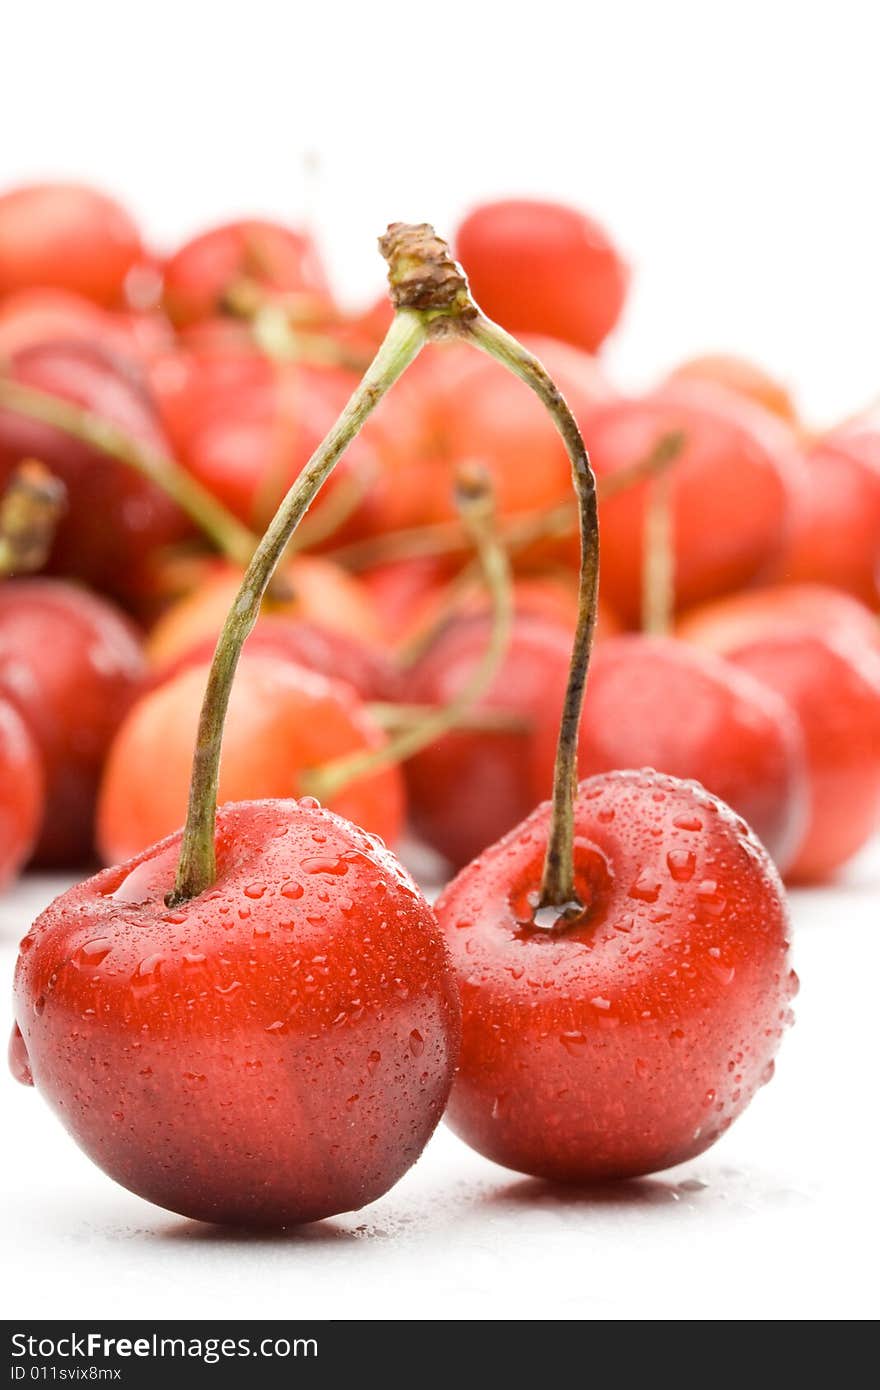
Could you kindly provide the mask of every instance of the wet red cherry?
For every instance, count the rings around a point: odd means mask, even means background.
[[[557,732],[568,670],[571,636],[569,628],[530,614],[515,615],[509,647],[496,678],[475,708],[479,711],[495,711],[523,722],[522,729],[464,729],[449,733],[416,754],[406,765],[411,821],[419,836],[458,868],[520,821],[536,803],[531,765],[536,728],[544,725]],[[445,706],[459,693],[479,662],[488,642],[489,618],[477,616],[457,618],[446,627],[402,679],[402,698],[409,703]]]
[[[563,204],[524,199],[512,199],[478,205],[461,224],[456,239],[457,252],[467,274],[476,300],[489,316],[513,331],[544,333],[592,351],[596,350],[617,322],[624,303],[629,279],[628,268],[604,228],[586,214]]]
[[[683,438],[681,453],[670,469],[677,605],[684,607],[740,586],[758,577],[781,552],[791,508],[792,478],[798,474],[789,431],[770,414],[731,395],[679,385],[640,399],[623,400],[598,406],[579,420],[599,482],[648,455],[662,437],[679,431]],[[601,505],[603,595],[627,621],[638,622],[642,596],[642,539],[649,484],[639,484],[610,498]]]
[[[46,806],[36,851],[36,862],[53,868],[89,863],[93,852],[93,814],[97,785],[107,748],[146,671],[140,644],[130,622],[108,601],[61,581],[31,579],[4,582],[0,587],[0,694],[15,705],[38,748],[45,776]]]
[[[48,183],[22,186],[0,195],[0,296],[27,287],[49,287],[68,290],[105,305],[121,301],[126,275],[144,254],[140,234],[126,211],[115,201],[90,187],[69,183]]]
[[[788,959],[788,921],[782,885],[767,854],[742,820],[700,787],[654,773],[617,772],[583,782],[575,806],[576,885],[586,910],[580,919],[556,926],[557,909],[543,909],[533,923],[551,811],[545,805],[462,872],[439,898],[436,910],[460,975],[463,1012],[463,1052],[448,1112],[449,1124],[470,1145],[502,1165],[539,1177],[581,1183],[629,1177],[669,1167],[706,1150],[743,1110],[759,1087],[770,1078],[796,984]]]
[[[7,699],[0,697],[0,887],[7,885],[28,859],[33,849],[42,819],[44,800],[44,776],[38,750],[21,716]]]
[[[314,316],[328,313],[332,308],[332,300],[319,253],[310,234],[267,221],[247,220],[222,225],[200,234],[184,245],[167,261],[164,270],[164,302],[175,324],[182,326],[208,318],[223,310],[226,297],[243,282],[254,283],[262,292],[290,297],[304,313]]]
[[[38,457],[65,484],[68,505],[59,526],[50,562],[54,572],[83,579],[110,592],[127,596],[137,591],[154,549],[185,537],[193,528],[167,495],[129,466],[45,423],[10,410],[0,409],[0,485],[24,457]],[[37,344],[12,356],[9,373],[16,382],[76,404],[120,427],[138,442],[168,453],[157,415],[134,364],[91,342]]]
[[[828,638],[808,633],[777,634],[767,636],[730,651],[728,659],[780,693],[795,712],[802,728],[806,750],[811,816],[786,876],[793,881],[821,881],[839,868],[868,841],[880,823],[880,658],[875,651],[854,645],[847,637]]]
[[[796,715],[779,696],[726,661],[672,639],[631,634],[611,638],[595,647],[579,734],[578,765],[581,778],[623,767],[650,767],[677,777],[698,781],[747,820],[782,871],[789,865],[802,837],[808,812],[807,776],[802,735]],[[550,794],[558,733],[552,722],[540,721],[533,741],[535,776],[533,801]]]
[[[148,1200],[186,1216],[208,1221],[278,1225],[309,1221],[362,1206],[382,1195],[416,1160],[442,1114],[457,1061],[460,1022],[455,978],[431,910],[398,861],[361,830],[310,802],[281,801],[231,805],[220,809],[216,837],[218,872],[213,888],[171,910],[165,904],[180,846],[179,835],[67,892],[42,915],[23,942],[16,978],[16,1020],[24,1041],[13,1048],[19,1076],[29,1064],[36,1085],[82,1148],[111,1177]]]
[[[249,653],[246,649],[236,675],[224,745],[220,779],[220,800],[227,801],[286,796],[303,791],[302,775],[340,756],[382,747],[386,736],[352,687],[304,668],[275,653]],[[104,863],[122,862],[175,830],[185,821],[193,746],[208,673],[208,664],[188,667],[138,701],[121,726],[108,753],[98,804],[98,843]],[[391,844],[400,836],[405,812],[404,780],[398,767],[389,765],[353,781],[333,798],[332,808]]]
[[[880,425],[875,418],[827,434],[806,456],[803,477],[796,494],[791,538],[777,565],[777,572],[784,581],[814,581],[833,585],[848,591],[875,609],[880,605]]]

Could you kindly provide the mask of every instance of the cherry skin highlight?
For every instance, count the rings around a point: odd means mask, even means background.
[[[578,761],[580,778],[626,766],[650,766],[681,779],[698,781],[748,822],[783,873],[793,858],[803,834],[808,816],[808,781],[802,733],[796,715],[781,697],[727,662],[672,639],[629,634],[608,639],[596,648],[592,660],[580,727]],[[536,800],[550,793],[556,749],[556,730],[544,720],[537,726],[533,744]]]
[[[14,878],[31,854],[43,816],[43,795],[44,777],[38,750],[23,720],[13,705],[4,698],[0,698],[0,888],[4,887]]]
[[[62,290],[30,289],[19,291],[4,298],[0,304],[0,359],[5,359],[22,350],[39,344],[81,342],[92,343],[123,356],[147,359],[168,349],[171,329],[160,316],[146,313],[116,313],[103,309],[80,296]]]
[[[866,844],[880,823],[880,658],[875,651],[858,647],[845,637],[828,638],[808,633],[770,635],[729,652],[729,660],[783,696],[799,719],[805,742],[811,815],[786,877],[797,882],[817,882],[829,877]]]
[[[469,1145],[502,1165],[540,1178],[579,1183],[633,1177],[667,1168],[707,1149],[743,1110],[759,1087],[770,1079],[797,982],[788,961],[789,925],[782,886],[768,855],[743,821],[700,787],[650,771],[610,773],[582,782],[576,802],[575,880],[586,913],[554,930],[532,921],[549,821],[546,804],[459,874],[435,907],[456,965],[462,990],[463,1032],[461,1060],[447,1114],[450,1125]]]
[[[109,744],[138,690],[146,670],[139,640],[128,619],[110,602],[70,584],[50,579],[21,579],[0,584],[0,694],[15,705],[37,747],[45,780],[45,811],[35,852],[35,862],[44,867],[71,867],[91,862],[93,854],[94,806],[99,778]]]
[[[269,653],[249,654],[245,651],[234,680],[224,740],[219,787],[220,801],[290,796],[302,791],[302,775],[339,756],[381,747],[386,738],[352,688]],[[122,862],[177,829],[185,819],[193,749],[208,672],[207,665],[189,667],[139,700],[123,723],[109,751],[100,791],[97,821],[98,843],[104,863]],[[332,808],[390,843],[399,838],[405,814],[403,777],[398,767],[389,765],[353,781],[332,798]]]
[[[28,287],[49,287],[73,292],[104,306],[121,302],[126,275],[144,255],[140,234],[128,214],[119,204],[96,190],[78,184],[48,183],[22,186],[0,195],[0,296]]]
[[[792,583],[745,590],[694,608],[683,614],[676,624],[676,633],[680,638],[721,655],[746,645],[751,641],[780,634],[807,632],[817,636],[844,637],[862,646],[880,651],[880,624],[875,614],[855,597],[839,589],[816,583]]]
[[[291,1225],[358,1208],[382,1195],[416,1160],[443,1112],[459,1050],[460,1012],[454,975],[431,909],[401,865],[370,836],[311,801],[237,803],[219,809],[216,838],[218,876],[213,888],[171,910],[165,904],[180,844],[179,834],[63,894],[42,914],[22,944],[14,986],[19,1039],[12,1050],[18,1075],[33,1082],[86,1153],[117,1182],[158,1205],[202,1221],[260,1225]]]
[[[476,704],[476,710],[494,710],[522,720],[522,730],[459,730],[446,734],[416,754],[406,764],[411,821],[418,834],[453,865],[459,868],[521,820],[535,803],[531,766],[537,727],[558,731],[568,670],[571,637],[569,628],[522,612],[515,615],[509,647],[497,675],[485,695]],[[476,616],[451,621],[403,678],[403,700],[417,704],[446,705],[459,693],[479,663],[489,637],[489,618]]]
[[[629,280],[628,268],[605,230],[593,219],[578,210],[562,204],[521,199],[485,203],[472,211],[460,226],[456,239],[457,254],[469,278],[475,299],[489,317],[515,331],[547,334],[594,353],[616,324],[624,304]]]

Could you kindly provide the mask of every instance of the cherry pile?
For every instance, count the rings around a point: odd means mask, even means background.
[[[484,204],[464,219],[454,243],[467,279],[430,229],[392,226],[383,241],[392,293],[358,314],[340,306],[309,231],[251,219],[208,229],[167,256],[148,246],[128,212],[94,189],[63,184],[22,187],[0,195],[0,880],[30,868],[101,871],[54,902],[23,940],[17,977],[12,1069],[43,1092],[79,1143],[115,1179],[158,1204],[206,1220],[287,1224],[358,1207],[382,1194],[418,1156],[442,1113],[473,1147],[520,1171],[581,1183],[657,1170],[710,1145],[769,1077],[794,990],[783,885],[829,881],[875,833],[880,817],[880,417],[868,410],[821,434],[808,428],[784,386],[747,361],[712,355],[667,368],[644,395],[621,393],[602,366],[601,347],[623,312],[631,272],[604,228],[571,207],[523,200]],[[409,831],[457,875],[432,909],[391,852]],[[21,489],[22,468],[36,460],[63,500],[44,514]]]

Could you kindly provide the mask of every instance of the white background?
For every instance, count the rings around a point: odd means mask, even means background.
[[[0,182],[55,174],[98,180],[128,201],[161,247],[219,217],[251,211],[310,218],[322,236],[339,289],[350,302],[367,301],[382,281],[373,239],[390,219],[432,220],[446,232],[474,199],[511,192],[561,196],[593,210],[614,230],[634,265],[634,292],[609,358],[623,384],[643,385],[687,352],[730,348],[753,356],[793,384],[811,421],[828,422],[874,398],[880,388],[880,203],[877,178],[879,18],[870,0],[825,6],[781,3],[580,3],[308,4],[46,4],[33,0],[6,15],[0,93]],[[0,1180],[9,1316],[206,1316],[839,1318],[876,1314],[876,998],[880,861],[867,855],[838,889],[795,895],[800,1022],[784,1047],[776,1081],[714,1150],[685,1169],[597,1196],[566,1197],[503,1173],[441,1131],[418,1166],[392,1194],[360,1215],[281,1237],[242,1238],[178,1221],[112,1186],[75,1149],[35,1094],[4,1080]],[[0,904],[3,977],[10,978],[15,943],[49,890],[37,882]]]
[[[633,295],[611,356],[625,382],[639,385],[686,353],[715,347],[745,351],[793,382],[810,416],[821,423],[856,409],[880,391],[880,193],[877,186],[880,20],[873,0],[837,0],[828,6],[796,0],[662,0],[445,0],[441,3],[272,0],[156,0],[136,8],[108,0],[29,0],[10,9],[3,30],[3,80],[0,84],[0,181],[63,173],[98,180],[126,198],[158,245],[168,246],[214,219],[252,211],[311,218],[321,233],[337,283],[350,300],[368,299],[383,283],[374,239],[391,219],[429,220],[448,233],[471,202],[490,195],[525,193],[564,197],[598,214],[615,233],[635,268]],[[321,171],[315,180],[304,171],[315,158]]]
[[[836,889],[794,893],[795,962],[802,980],[794,1027],[784,1041],[773,1081],[719,1143],[699,1159],[656,1177],[588,1193],[560,1190],[507,1172],[474,1153],[441,1126],[417,1165],[390,1194],[361,1212],[288,1233],[247,1235],[182,1220],[118,1188],[82,1155],[37,1094],[4,1075],[0,1081],[5,1138],[0,1154],[6,1317],[244,1317],[572,1319],[873,1319],[880,1310],[877,1286],[877,981],[880,976],[880,851],[864,855]],[[16,939],[55,885],[33,882],[0,903],[0,970],[10,979]]]

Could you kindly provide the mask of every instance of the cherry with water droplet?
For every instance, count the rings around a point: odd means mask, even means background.
[[[783,887],[770,858],[745,821],[698,784],[653,771],[610,771],[577,785],[578,732],[596,611],[600,556],[595,481],[577,423],[539,364],[491,326],[483,331],[483,346],[494,348],[543,399],[565,441],[572,463],[581,520],[580,605],[556,753],[552,798],[459,873],[435,905],[458,969],[463,1005],[462,1055],[447,1115],[455,1132],[498,1163],[535,1176],[585,1183],[652,1173],[699,1153],[722,1134],[766,1078],[789,1014],[788,919]],[[738,1074],[728,1074],[728,1060],[738,1048],[745,1056]]]
[[[36,922],[18,959],[13,1065],[20,1080],[31,1078],[87,1153],[118,1182],[159,1205],[201,1220],[276,1225],[313,1220],[363,1205],[384,1193],[417,1158],[444,1110],[460,1048],[460,1002],[451,960],[431,909],[405,870],[377,838],[307,798],[217,803],[223,729],[240,652],[294,528],[359,425],[428,339],[431,315],[399,312],[365,379],[258,545],[220,635],[199,717],[185,828],[59,897]],[[325,694],[326,678],[301,670],[306,685]]]

